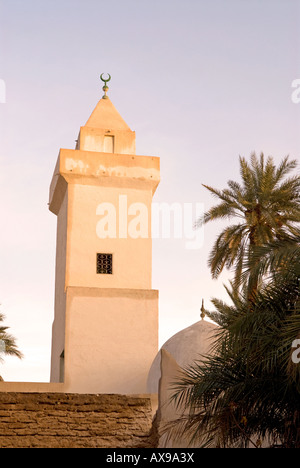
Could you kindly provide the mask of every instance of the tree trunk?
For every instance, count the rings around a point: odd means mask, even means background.
[[[250,271],[248,283],[248,294],[247,292],[249,307],[250,311],[253,311],[254,306],[258,290],[258,274],[253,272],[253,268],[252,267],[252,271]],[[250,243],[249,246],[249,261],[251,260],[251,256],[253,252],[253,248],[256,246],[255,233],[255,228],[251,228],[249,236]]]

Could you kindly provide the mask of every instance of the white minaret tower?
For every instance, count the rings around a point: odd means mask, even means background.
[[[61,149],[58,158],[50,188],[50,210],[57,215],[57,241],[55,297],[55,314],[53,327],[51,371],[51,382],[64,382],[66,391],[82,393],[146,393],[146,383],[149,370],[158,350],[158,291],[151,289],[152,262],[151,215],[152,198],[160,179],[160,167],[159,158],[150,156],[139,156],[135,154],[135,132],[131,131],[107,96],[109,76],[105,81],[102,76],[104,94],[85,125],[80,129],[76,150]]]

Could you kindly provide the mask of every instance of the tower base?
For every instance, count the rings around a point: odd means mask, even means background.
[[[68,392],[87,393],[113,393],[128,394],[147,393],[147,378],[152,363],[158,351],[158,290],[113,289],[68,287],[66,293],[65,336],[64,342],[65,346],[63,350],[53,342],[51,381],[58,381],[63,379]]]

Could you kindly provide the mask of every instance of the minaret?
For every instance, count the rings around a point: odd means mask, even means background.
[[[57,234],[55,304],[52,340],[51,381],[64,382],[66,391],[81,393],[146,393],[147,374],[158,350],[158,291],[151,289],[152,262],[151,215],[152,198],[160,179],[159,157],[135,155],[135,132],[130,129],[107,96],[107,81],[102,76],[104,94],[85,125],[81,127],[75,149],[61,149],[58,158],[50,188],[49,208],[57,217]]]

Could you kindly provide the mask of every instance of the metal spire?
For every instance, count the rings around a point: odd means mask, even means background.
[[[109,86],[108,88],[107,83],[108,82],[111,80],[111,76],[112,75],[108,74],[108,79],[104,79],[103,77],[104,73],[103,72],[100,76],[100,78],[104,83],[104,85],[102,89],[103,89],[104,93],[103,97],[101,98],[104,99],[109,99],[107,95],[107,91],[109,90]]]
[[[205,315],[204,301],[202,298],[202,305],[200,311],[201,311],[201,315],[200,315],[202,320],[204,320],[206,313]]]

